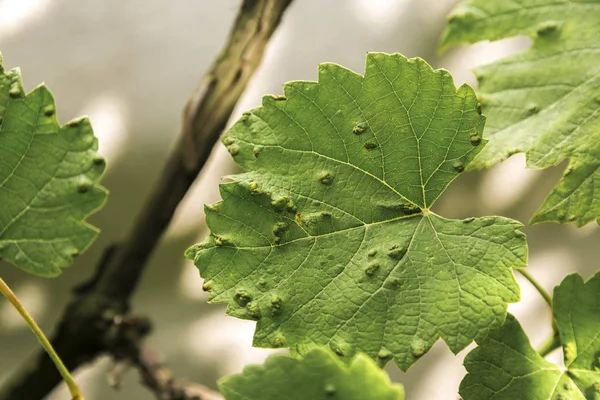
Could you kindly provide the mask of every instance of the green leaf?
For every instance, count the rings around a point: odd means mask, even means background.
[[[598,273],[585,284],[579,273],[570,275],[554,290],[553,303],[553,309],[559,330],[565,358],[565,365],[569,370],[569,374],[579,389],[587,394],[594,384],[596,397],[589,397],[595,400],[600,397],[600,273]]]
[[[470,218],[463,221],[445,219],[428,210],[435,200],[481,149],[484,119],[477,111],[477,100],[471,88],[465,85],[456,90],[448,71],[433,69],[421,59],[407,59],[400,55],[368,54],[365,77],[335,64],[322,64],[319,69],[319,82],[292,81],[284,86],[285,96],[265,96],[262,107],[245,114],[222,139],[236,161],[247,173],[230,177],[232,182],[220,186],[223,201],[205,208],[211,234],[204,242],[189,249],[186,255],[196,261],[213,303],[229,302],[228,314],[258,321],[253,345],[261,347],[290,347],[293,353],[303,354],[315,346],[328,346],[345,359],[360,351],[384,364],[393,358],[404,371],[428,350],[440,336],[454,353],[504,321],[507,303],[519,300],[519,288],[510,269],[525,267],[527,250],[520,223],[501,217]]]
[[[288,356],[276,355],[269,358],[263,366],[254,366],[246,367],[242,374],[223,379],[219,382],[219,386],[226,400],[331,400],[404,400],[404,391],[401,385],[391,384],[386,373],[378,368],[374,362],[362,354],[355,356],[350,365],[346,366],[332,354],[321,349],[314,349],[302,359],[296,359]]]
[[[87,224],[84,219],[103,205],[107,192],[97,184],[105,167],[104,159],[97,153],[97,141],[87,118],[75,119],[61,128],[57,122],[53,97],[45,85],[40,85],[28,94],[24,95],[19,69],[6,71],[2,68],[0,57],[0,258],[31,274],[50,277],[60,274],[60,269],[69,265],[73,257],[85,251],[96,237],[98,230]]]
[[[509,315],[505,324],[480,342],[478,347],[466,356],[464,365],[469,373],[460,384],[460,394],[466,400],[513,400],[517,399],[538,400],[572,400],[581,399],[596,400],[600,398],[600,272],[585,284],[579,274],[570,275],[554,290],[553,311],[557,322],[567,370],[563,372],[560,367],[545,360],[532,348],[526,335],[515,318]]]
[[[579,226],[600,218],[600,193],[598,189],[600,178],[600,40],[600,0],[520,0],[516,1],[496,0],[468,0],[459,5],[451,15],[449,26],[442,41],[442,47],[464,42],[472,43],[483,40],[495,40],[524,34],[534,40],[533,46],[527,51],[476,69],[482,107],[488,118],[486,137],[490,138],[490,143],[469,167],[475,169],[488,167],[518,152],[526,152],[528,168],[548,168],[569,159],[569,165],[562,178],[533,218],[532,223],[551,221],[564,222],[573,221]]]

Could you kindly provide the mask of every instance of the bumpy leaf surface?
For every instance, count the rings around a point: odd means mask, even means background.
[[[28,94],[24,95],[19,69],[6,71],[2,68],[0,55],[0,258],[31,274],[50,277],[58,275],[61,268],[69,265],[73,257],[85,251],[97,234],[97,230],[84,222],[87,216],[99,208],[105,201],[106,191],[97,184],[105,166],[104,160],[97,152],[97,141],[93,134],[89,121],[85,118],[74,120],[62,127],[57,124],[53,96],[43,84]]]
[[[247,173],[230,177],[233,182],[221,185],[222,202],[206,207],[207,222],[212,233],[205,241],[186,252],[199,267],[212,302],[229,302],[228,314],[258,321],[254,344],[260,347],[289,347],[302,355],[313,346],[328,345],[340,356],[351,357],[357,350],[379,359],[382,365],[393,358],[405,370],[442,337],[454,353],[504,321],[507,303],[519,300],[519,288],[510,269],[525,266],[527,250],[520,223],[500,217],[470,218],[464,221],[444,219],[428,210],[435,200],[481,149],[484,118],[477,112],[477,100],[471,88],[465,85],[456,90],[449,72],[433,69],[421,59],[375,53],[368,55],[364,77],[333,63],[320,65],[318,82],[293,81],[284,86],[285,96],[265,97],[261,108],[252,110],[234,125],[223,140],[236,161]]]
[[[545,360],[532,348],[526,335],[515,318],[509,315],[505,324],[479,343],[479,347],[469,353],[465,360],[465,366],[469,372],[460,385],[460,394],[466,400],[584,400],[600,400],[600,273],[585,283],[579,274],[574,274],[567,277],[554,291],[553,308],[559,331],[567,370],[563,372],[558,366]]]
[[[389,378],[373,361],[366,356],[361,354],[356,355],[348,367],[337,359],[335,355],[321,349],[313,349],[302,359],[297,359],[287,356],[278,355],[272,356],[267,360],[264,366],[254,366],[246,367],[242,374],[226,378],[219,382],[220,389],[227,400],[307,400],[404,400],[404,391],[402,386],[390,383]]]
[[[526,152],[528,166],[534,168],[548,168],[569,159],[569,165],[560,181],[533,218],[532,222],[556,221],[560,222],[573,221],[580,226],[600,218],[600,104],[600,0],[467,0],[451,14],[449,26],[442,43],[447,46],[461,42],[472,43],[483,40],[495,40],[525,34],[535,41],[529,50],[475,70],[478,77],[482,108],[487,117],[486,135],[491,141],[470,166],[475,169],[488,167],[518,152]]]

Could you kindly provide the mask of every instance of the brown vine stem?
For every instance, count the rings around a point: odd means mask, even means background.
[[[72,397],[72,400],[85,400],[79,388],[68,370],[64,365],[62,361],[45,335],[39,326],[4,280],[0,277],[0,291],[16,310],[27,324],[53,362],[65,382]]]
[[[248,82],[260,63],[268,42],[292,0],[243,0],[228,41],[206,77],[204,83],[189,99],[183,118],[183,128],[177,145],[169,157],[158,184],[152,192],[125,241],[107,249],[98,267],[96,276],[89,282],[80,286],[76,296],[67,307],[62,316],[52,340],[54,347],[60,354],[66,367],[72,370],[110,350],[107,340],[115,316],[127,314],[130,308],[129,300],[135,289],[150,256],[169,225],[179,204],[202,169]],[[46,355],[40,354],[14,374],[0,391],[0,400],[39,400],[51,391],[61,378]]]

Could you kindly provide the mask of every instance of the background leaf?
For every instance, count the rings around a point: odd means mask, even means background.
[[[53,96],[43,84],[25,96],[23,91],[19,70],[3,71],[0,55],[0,258],[31,274],[49,277],[60,274],[60,268],[68,266],[74,257],[86,250],[99,232],[83,221],[103,205],[107,192],[97,184],[105,167],[104,159],[97,153],[97,141],[87,118],[73,120],[61,128],[57,123]]]
[[[469,373],[460,384],[460,394],[466,400],[492,399],[501,400],[525,399],[530,400],[597,400],[600,396],[600,273],[585,283],[579,274],[574,274],[565,278],[561,284],[554,289],[553,310],[558,325],[567,371],[563,372],[558,366],[545,360],[532,348],[527,337],[517,320],[509,314],[505,324],[480,342],[478,347],[467,355],[464,365]]]
[[[515,1],[493,0],[468,0],[459,5],[451,14],[449,26],[442,41],[442,47],[464,42],[472,43],[483,40],[495,40],[524,34],[534,40],[533,46],[526,52],[507,57],[492,64],[474,69],[478,79],[482,109],[488,117],[485,136],[490,138],[490,143],[469,167],[475,169],[488,167],[518,152],[526,152],[528,166],[532,168],[548,168],[569,159],[569,165],[560,181],[533,218],[532,223],[548,221],[564,222],[573,221],[579,226],[600,218],[600,195],[598,191],[600,176],[600,41],[600,0],[521,0]]]
[[[332,399],[341,400],[404,400],[404,391],[401,385],[391,383],[386,373],[378,368],[374,362],[362,354],[355,356],[350,365],[346,366],[332,354],[321,349],[314,349],[301,360],[287,356],[275,355],[268,358],[264,366],[254,366],[246,367],[242,374],[222,379],[219,383],[219,387],[227,400],[277,400],[281,399],[292,400],[328,400]]]
[[[465,85],[456,90],[450,75],[444,70],[433,71],[423,60],[376,53],[368,54],[365,78],[336,64],[322,64],[319,69],[319,82],[292,82],[284,85],[285,96],[265,96],[262,107],[245,114],[223,140],[237,163],[249,172],[229,177],[233,182],[221,185],[222,202],[206,207],[207,223],[212,233],[205,241],[186,252],[199,267],[212,302],[229,302],[228,314],[258,321],[254,344],[260,347],[287,347],[302,355],[315,346],[328,346],[339,356],[350,359],[357,350],[379,360],[382,365],[393,358],[404,371],[426,352],[440,336],[455,353],[504,321],[507,303],[519,300],[519,289],[510,269],[525,266],[527,250],[519,222],[500,217],[469,218],[463,221],[445,219],[432,213],[428,208],[482,147],[483,118],[477,111],[477,101],[471,88]]]

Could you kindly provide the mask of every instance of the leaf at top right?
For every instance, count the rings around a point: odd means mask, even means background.
[[[486,168],[518,152],[525,152],[529,168],[548,168],[569,159],[569,164],[562,178],[532,219],[532,223],[551,221],[560,222],[575,222],[579,227],[595,220],[600,223],[600,0],[468,0],[463,2],[451,13],[449,25],[442,39],[442,49],[461,42],[473,43],[484,40],[495,40],[522,35],[532,37],[533,45],[526,51],[474,70],[478,80],[481,106],[488,118],[485,135],[491,141],[468,168],[473,169]]]

